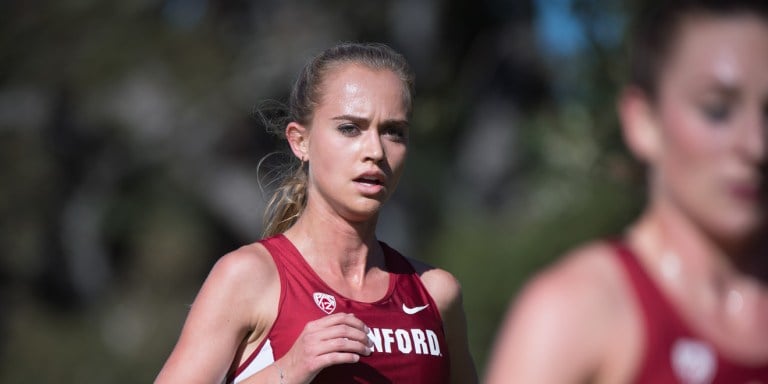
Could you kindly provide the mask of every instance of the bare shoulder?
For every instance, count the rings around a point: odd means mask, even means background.
[[[535,276],[526,286],[518,300],[522,310],[558,312],[571,318],[590,317],[589,322],[609,311],[620,309],[620,305],[624,302],[622,273],[613,254],[613,250],[606,242],[593,242],[577,248],[567,253],[556,263]]]
[[[534,281],[540,281],[544,285],[554,285],[556,289],[565,285],[583,294],[610,295],[615,290],[606,290],[606,288],[616,288],[616,284],[622,284],[621,271],[616,261],[614,249],[607,242],[599,241],[583,245],[568,252],[555,264],[541,273]]]
[[[233,301],[249,305],[237,305],[242,308],[251,308],[256,310],[254,314],[269,313],[276,302],[279,295],[279,277],[277,269],[271,255],[264,246],[259,243],[252,243],[231,252],[221,257],[212,268],[203,286],[203,290],[210,294],[223,303],[233,303]]]
[[[277,276],[277,270],[273,259],[268,250],[258,242],[243,246],[223,256],[217,261],[210,274],[226,278],[232,284],[263,281],[272,279]]]
[[[498,335],[493,358],[489,368],[489,383],[500,383],[512,377],[518,382],[581,382],[593,380],[604,368],[606,354],[622,328],[620,323],[627,305],[622,274],[609,244],[602,242],[593,242],[577,248],[561,257],[558,262],[534,276],[525,286],[517,298],[511,303]],[[560,361],[558,370],[551,370],[552,361]]]
[[[458,280],[449,272],[443,269],[437,268],[421,261],[410,258],[406,258],[420,277],[422,282],[429,293],[442,312],[444,309],[452,307],[461,301],[461,286]]]

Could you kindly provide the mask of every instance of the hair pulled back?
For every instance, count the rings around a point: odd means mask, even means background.
[[[403,103],[409,116],[412,110],[413,75],[405,58],[387,45],[379,43],[341,43],[323,51],[311,59],[301,70],[291,90],[287,107],[287,121],[294,121],[309,128],[315,111],[323,95],[324,80],[331,71],[347,64],[359,64],[375,70],[390,70],[399,77],[403,85]],[[307,200],[307,177],[308,165],[292,157],[293,164],[283,176],[283,180],[274,192],[267,205],[263,237],[267,237],[284,232],[294,224],[304,210]],[[284,125],[274,133],[285,138]]]

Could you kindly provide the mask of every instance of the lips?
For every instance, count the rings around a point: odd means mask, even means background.
[[[373,196],[383,192],[386,184],[386,179],[383,173],[379,172],[369,172],[361,175],[354,179],[353,180],[358,186],[360,192],[364,195],[368,195]]]
[[[384,174],[379,171],[374,171],[372,170],[361,174],[356,178],[354,180],[355,182],[373,185],[384,185],[386,179]]]
[[[374,177],[361,177],[354,179],[355,182],[374,185],[383,185],[383,181],[378,178]]]
[[[748,183],[732,183],[730,187],[731,194],[740,200],[748,202],[756,202],[760,197],[760,189],[757,185]]]

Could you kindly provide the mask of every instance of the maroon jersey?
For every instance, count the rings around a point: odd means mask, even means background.
[[[261,241],[273,258],[280,276],[281,291],[277,318],[265,339],[254,352],[233,374],[228,381],[236,383],[259,371],[284,355],[292,346],[308,322],[335,313],[353,313],[370,328],[369,337],[374,343],[371,356],[362,356],[358,363],[332,366],[324,369],[314,378],[313,383],[449,383],[449,357],[441,317],[434,302],[409,262],[395,250],[382,243],[386,262],[386,268],[390,275],[387,293],[380,300],[370,303],[361,302],[345,298],[324,283],[289,240],[281,234]]]
[[[631,250],[623,243],[615,242],[614,246],[621,264],[627,275],[642,312],[645,332],[645,351],[634,383],[669,383],[702,384],[719,383],[723,384],[768,383],[768,361],[758,365],[748,365],[731,360],[721,354],[711,342],[692,331],[671,303],[653,282]]]

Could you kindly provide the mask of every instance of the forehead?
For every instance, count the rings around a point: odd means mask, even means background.
[[[768,20],[756,16],[747,14],[721,16],[703,15],[690,16],[683,20],[678,31],[676,43],[672,46],[667,63],[662,74],[662,79],[673,76],[680,79],[709,77],[728,85],[749,85],[768,89]]]
[[[326,74],[321,87],[321,99],[319,108],[328,107],[343,107],[347,109],[354,106],[361,107],[370,107],[375,105],[379,108],[405,110],[405,86],[400,78],[392,71],[388,69],[376,69],[357,63],[345,63],[331,69]]]

